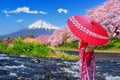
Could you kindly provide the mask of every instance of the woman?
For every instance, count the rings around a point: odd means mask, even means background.
[[[95,46],[91,44],[86,43],[83,41],[81,41],[78,49],[80,53],[80,63],[79,68],[80,76],[80,80],[96,80],[96,70],[95,59],[94,50]]]
[[[80,72],[80,76],[81,80],[94,80],[96,79],[95,74],[96,76],[96,69],[95,62],[94,49],[95,47],[94,45],[101,46],[106,44],[107,43],[109,39],[107,31],[98,23],[92,19],[86,16],[75,15],[70,17],[69,16],[68,22],[68,26],[73,33],[74,34],[81,40],[84,40],[80,42],[79,50],[80,54],[80,69],[79,67]],[[90,44],[87,43],[92,43]],[[91,44],[95,44],[93,45]]]

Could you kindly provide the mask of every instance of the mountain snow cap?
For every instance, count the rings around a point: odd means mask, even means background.
[[[37,21],[32,24],[28,26],[28,29],[37,29],[41,28],[48,29],[58,29],[60,28],[53,25],[51,25],[51,24],[47,22],[42,20],[39,20]]]

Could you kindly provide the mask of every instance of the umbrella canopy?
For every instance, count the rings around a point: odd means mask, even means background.
[[[75,15],[68,18],[68,26],[73,33],[74,34],[79,38],[85,42],[89,43],[90,44],[99,45],[103,45],[107,43],[109,39],[107,31],[103,28],[100,24],[93,20],[88,17],[85,16]]]

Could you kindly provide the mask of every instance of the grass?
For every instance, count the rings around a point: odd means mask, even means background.
[[[59,58],[65,60],[79,60],[79,56],[74,55],[70,55],[63,52],[55,52],[57,53],[53,53],[49,55],[48,54],[48,58]]]
[[[78,49],[78,45],[79,41],[75,41],[70,43],[64,42],[60,45],[55,47],[56,50],[72,50],[73,51]]]
[[[102,46],[100,46],[96,47],[96,50],[118,50],[119,52],[120,48],[120,38],[113,38],[109,40],[109,41],[106,45]]]
[[[102,46],[97,46],[95,49],[95,51],[116,51],[120,53],[120,38],[113,38],[111,39],[110,39],[108,43],[106,45]],[[79,41],[74,41],[76,42],[68,43],[64,43],[61,45],[57,47],[54,48],[57,50],[71,50],[69,51],[73,50],[71,51],[77,51],[78,47],[78,45]]]
[[[18,39],[15,39],[12,45],[9,45],[4,43],[0,43],[0,52],[8,53],[17,55],[21,55],[32,56],[46,58],[60,58],[66,60],[78,60],[79,57],[74,55],[70,55],[65,53],[60,53],[56,51],[52,48],[45,45],[41,43],[31,42],[23,42],[21,38],[16,38]]]

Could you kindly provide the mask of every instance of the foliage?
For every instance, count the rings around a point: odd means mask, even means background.
[[[15,38],[13,45],[11,46],[6,45],[8,44],[0,43],[0,51],[2,52],[11,53],[19,55],[23,55],[38,56],[43,57],[47,56],[50,51],[51,51],[53,50],[47,47],[47,46],[43,44],[39,44],[34,42],[29,42],[27,43],[23,42],[21,37],[20,37],[16,39]]]
[[[102,46],[97,46],[96,49],[99,50],[108,50],[115,49],[113,50],[120,49],[120,38],[113,38],[111,39],[110,39],[108,43],[106,45]],[[74,50],[78,49],[78,45],[79,41],[74,41],[76,42],[67,43],[63,43],[63,44],[58,46],[58,47],[55,48],[58,50]]]
[[[30,35],[22,36],[18,36],[23,39],[30,37],[28,38],[34,38],[34,37],[31,33]]]
[[[110,49],[108,50],[113,49],[120,49],[120,38],[114,38],[110,39],[110,41],[108,42],[109,43],[103,46],[99,46],[95,48],[98,50],[106,50]]]
[[[0,43],[0,51],[5,51],[8,47],[9,46],[5,43]]]
[[[47,45],[42,44],[38,44],[34,42],[27,42],[29,43],[25,42],[24,42],[19,38],[20,39],[16,39],[13,44],[13,47],[11,47],[14,53],[16,50],[17,54],[18,54],[34,56],[39,56],[44,57],[48,55],[48,53],[51,49],[46,46]]]
[[[71,55],[63,53],[59,55],[62,57],[60,58],[67,60],[79,60],[79,56]]]
[[[21,37],[20,37],[16,39],[15,39],[12,46],[10,46],[7,44],[0,43],[0,52],[10,53],[18,55],[34,56],[38,57],[51,58],[59,58],[69,60],[74,60],[78,59],[78,56],[75,56],[64,53],[59,53],[54,50],[51,48],[41,43],[31,42],[23,42]]]
[[[64,33],[64,35],[62,37],[62,44],[65,44],[67,42],[68,36],[67,37],[68,33]]]
[[[59,58],[65,60],[79,60],[79,56],[73,55],[68,54],[64,52],[55,51],[55,53],[50,53],[48,57],[51,58]]]
[[[65,49],[77,49],[78,47],[78,45],[79,41],[72,41],[74,42],[66,43],[68,42],[63,42],[62,44],[58,46],[58,48]]]

